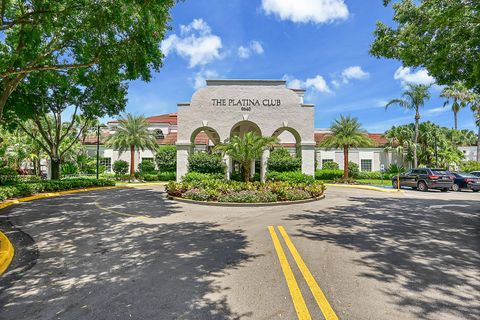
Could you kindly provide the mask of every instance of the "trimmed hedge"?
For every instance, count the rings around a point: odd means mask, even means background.
[[[313,183],[315,182],[315,178],[309,175],[307,175],[297,171],[298,172],[267,172],[266,179],[266,180],[271,181],[284,181],[296,183]]]
[[[318,180],[334,180],[343,177],[343,170],[317,170],[315,173],[315,178]]]
[[[143,180],[148,182],[153,181],[172,181],[176,180],[176,172],[158,172],[160,173],[144,174],[140,174],[138,177]]]
[[[7,199],[32,195],[36,193],[45,192],[53,192],[60,191],[83,188],[106,186],[115,186],[115,181],[100,179],[99,180],[93,179],[69,179],[67,180],[52,180],[29,183],[20,183],[13,185],[0,187],[0,201],[3,201]]]
[[[209,173],[225,173],[226,166],[221,156],[216,154],[210,154],[203,152],[198,152],[191,154],[188,158],[188,167],[190,172]]]
[[[276,181],[263,183],[259,182],[245,182],[229,181],[214,179],[200,180],[186,182],[169,182],[166,188],[169,195],[175,197],[179,197],[193,200],[202,201],[234,202],[241,203],[253,203],[300,200],[320,197],[324,193],[325,187],[323,183],[318,181],[311,183],[297,183]]]
[[[224,174],[220,173],[207,173],[193,172],[189,172],[184,176],[182,177],[182,181],[187,182],[199,181],[208,180],[223,180],[225,176]]]
[[[282,148],[278,148],[273,150],[270,156],[267,161],[267,165],[268,171],[277,172],[286,172],[297,171],[301,169],[301,158],[292,156],[287,149]]]
[[[382,178],[382,173],[379,171],[374,171],[372,172],[359,172],[355,178],[359,179],[360,180],[364,179],[375,180],[381,180]],[[383,178],[384,180],[388,180],[392,178],[395,174],[389,173],[383,173]]]

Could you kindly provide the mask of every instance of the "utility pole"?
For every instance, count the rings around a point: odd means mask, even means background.
[[[100,136],[100,125],[98,125],[97,128],[97,142],[96,159],[96,178],[98,181],[99,177],[99,154]]]

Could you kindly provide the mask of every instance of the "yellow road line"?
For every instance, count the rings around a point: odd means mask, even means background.
[[[14,254],[14,248],[13,246],[6,235],[0,231],[0,275],[2,275],[6,270],[10,264],[13,258]]]
[[[312,293],[326,320],[337,320],[338,318],[318,284],[308,268],[294,245],[290,239],[283,226],[278,226],[279,230],[285,242],[302,274],[308,285]]]
[[[119,215],[131,217],[142,218],[149,218],[151,217],[140,215],[138,215],[125,213],[111,209],[102,207],[98,202],[94,202],[94,205],[101,210],[105,211]]]
[[[275,230],[273,226],[268,227],[280,264],[285,277],[296,312],[299,320],[311,320],[311,316],[303,298],[302,294],[292,271],[280,242]]]

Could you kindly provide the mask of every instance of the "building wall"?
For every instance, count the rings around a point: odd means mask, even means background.
[[[464,147],[459,147],[460,151],[462,151],[465,157],[465,159],[466,161],[471,160],[476,161],[477,157],[477,147],[475,146],[468,146]]]
[[[353,162],[359,165],[361,171],[361,160],[371,160],[371,171],[380,171],[382,163],[386,169],[392,164],[402,165],[400,157],[396,154],[390,152],[386,152],[383,148],[364,148],[360,149],[353,149],[349,150],[349,161]],[[328,150],[321,148],[316,151],[317,157],[317,169],[322,169],[323,160],[333,160],[339,165],[339,169],[343,169],[344,165],[343,158],[343,150],[338,149]]]

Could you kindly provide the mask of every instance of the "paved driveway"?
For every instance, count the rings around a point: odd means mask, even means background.
[[[183,204],[166,200],[159,187],[100,191],[40,200],[11,207],[0,212],[32,239],[23,240],[22,261],[16,261],[12,270],[0,280],[0,319],[297,319],[296,305],[284,275],[285,265],[289,266],[311,319],[323,319],[322,312],[310,290],[311,282],[306,281],[278,227],[282,225],[331,307],[340,319],[480,319],[480,196],[472,193],[408,192],[401,195],[330,187],[325,200],[301,205],[252,208],[230,208]],[[267,226],[274,226],[287,260],[281,263]]]

